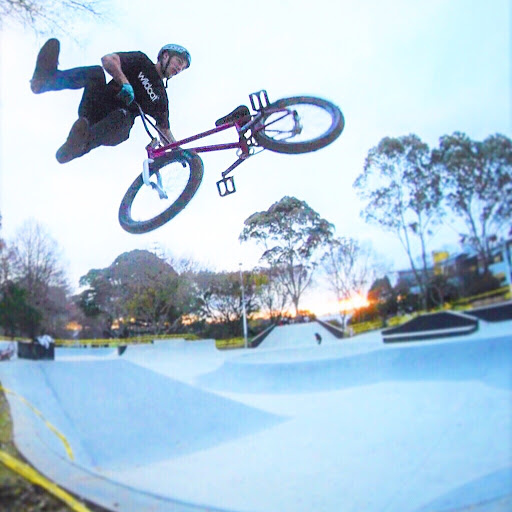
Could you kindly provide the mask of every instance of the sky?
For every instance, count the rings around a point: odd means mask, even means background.
[[[512,137],[511,90],[511,8],[509,0],[430,0],[367,0],[348,2],[290,0],[242,3],[231,0],[170,2],[153,7],[145,2],[104,0],[108,16],[103,21],[82,19],[67,26],[67,34],[54,33],[61,41],[60,69],[99,64],[102,55],[118,51],[141,50],[154,60],[160,47],[169,42],[186,46],[192,55],[192,66],[169,82],[170,120],[174,136],[182,138],[213,127],[216,120],[247,100],[249,93],[266,88],[271,99],[308,94],[325,98],[340,106],[347,123],[341,137],[328,147],[307,155],[282,155],[266,151],[251,158],[235,171],[236,194],[220,198],[215,183],[237,156],[232,152],[202,155],[206,175],[197,194],[181,214],[163,227],[145,235],[130,235],[118,225],[118,207],[127,188],[141,171],[148,139],[140,122],[135,123],[130,140],[114,148],[102,147],[66,165],[57,164],[54,153],[66,139],[76,115],[82,91],[65,91],[32,95],[29,85],[37,54],[46,37],[19,27],[4,27],[0,35],[0,212],[2,216],[2,238],[12,240],[25,221],[35,218],[58,243],[72,288],[77,291],[79,278],[93,268],[107,268],[123,251],[157,248],[168,256],[191,258],[215,270],[251,269],[263,252],[252,244],[240,244],[239,237],[245,219],[289,195],[304,201],[335,227],[337,236],[350,236],[371,245],[391,270],[409,268],[406,253],[393,235],[363,222],[359,213],[363,206],[353,187],[370,149],[386,136],[396,137],[414,133],[433,148],[441,136],[460,130],[477,141],[497,132]],[[446,224],[437,231],[429,246],[433,249],[459,250],[456,228]]]

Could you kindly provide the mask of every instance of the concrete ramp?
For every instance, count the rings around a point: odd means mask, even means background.
[[[512,509],[512,322],[481,322],[478,332],[425,342],[383,344],[380,331],[342,340],[332,339],[316,323],[277,327],[267,348],[218,352],[211,340],[203,343],[175,341],[130,348],[121,357],[93,356],[85,350],[83,359],[57,352],[55,361],[12,360],[0,364],[0,380],[5,388],[12,412],[17,445],[26,458],[51,479],[82,497],[113,510],[126,512],[190,512],[224,510],[243,512],[303,512],[318,511],[369,512],[504,512]],[[319,331],[323,342],[318,346],[314,333]]]
[[[316,322],[308,322],[310,323],[295,324],[279,326],[273,329],[260,345],[257,349],[270,349],[274,348],[281,349],[304,347],[322,346],[336,344],[340,344],[340,339],[336,337],[318,323]],[[319,334],[320,340],[318,338]]]

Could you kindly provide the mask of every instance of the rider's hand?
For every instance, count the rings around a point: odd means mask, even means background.
[[[121,89],[117,96],[117,98],[124,102],[127,105],[129,105],[134,101],[135,97],[133,88],[130,84],[126,83],[124,84],[123,84]]]

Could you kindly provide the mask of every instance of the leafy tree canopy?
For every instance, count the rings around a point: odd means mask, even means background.
[[[490,136],[483,141],[474,141],[462,132],[456,132],[452,135],[441,137],[439,148],[432,153],[435,164],[439,167],[447,201],[454,212],[463,219],[467,230],[461,234],[462,240],[476,250],[484,262],[486,270],[491,257],[491,243],[495,238],[505,234],[511,228],[512,206],[512,140],[500,134]]]
[[[282,267],[284,271],[279,273],[279,277],[294,305],[297,313],[299,308],[298,304],[302,294],[311,283],[314,269],[316,265],[314,258],[315,251],[328,241],[333,235],[334,226],[324,219],[305,202],[285,195],[280,201],[275,203],[266,211],[255,213],[245,220],[243,230],[240,236],[241,241],[253,240],[264,246],[265,250],[261,258],[271,267]]]

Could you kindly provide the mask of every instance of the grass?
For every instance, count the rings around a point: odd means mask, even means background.
[[[240,338],[222,339],[216,340],[216,347],[221,350],[226,349],[231,349],[244,348],[245,346],[245,341],[243,337],[238,337]]]

